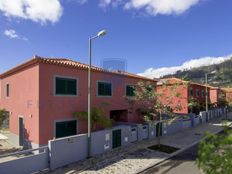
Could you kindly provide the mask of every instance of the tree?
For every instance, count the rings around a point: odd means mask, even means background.
[[[189,97],[188,104],[188,108],[190,109],[190,113],[193,113],[194,110],[199,110],[200,106],[200,105],[197,100],[197,99],[193,97]]]
[[[96,130],[96,126],[99,125],[104,126],[102,127],[108,128],[112,127],[113,123],[113,120],[110,119],[106,117],[104,113],[104,108],[109,104],[107,103],[101,103],[100,107],[98,108],[95,107],[91,108],[91,112],[90,116],[91,122],[91,128],[94,132]],[[74,114],[73,114],[75,118],[87,120],[88,118],[88,113],[85,111],[77,111],[79,112],[74,112]]]
[[[135,87],[134,93],[134,97],[126,97],[126,99],[130,105],[131,107],[129,108],[133,109],[136,104],[140,108],[135,111],[139,112],[143,117],[144,121],[150,124],[154,125],[155,121],[159,121],[157,132],[158,136],[158,145],[160,148],[160,138],[161,124],[160,124],[163,120],[163,116],[165,115],[169,115],[170,119],[169,123],[171,123],[176,117],[175,112],[174,114],[173,110],[177,111],[182,109],[181,104],[178,102],[174,103],[174,99],[180,98],[180,94],[177,89],[178,88],[178,84],[173,84],[170,86],[164,82],[163,85],[164,88],[158,92],[155,91],[155,86],[153,83],[145,81],[139,81]],[[167,94],[167,90],[171,91],[168,96]]]
[[[8,117],[8,112],[4,109],[0,109],[0,130],[2,128],[4,123]]]
[[[197,163],[199,168],[200,168],[207,174],[231,174],[232,172],[232,131],[228,128],[230,127],[225,127],[223,132],[224,133],[215,135],[211,134],[207,134],[205,140],[201,142],[199,146]]]

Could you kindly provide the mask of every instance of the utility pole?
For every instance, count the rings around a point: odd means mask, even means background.
[[[206,103],[205,101],[206,105],[206,112],[208,112],[208,75],[206,72],[205,77],[205,84],[206,90],[205,88],[206,92]]]
[[[204,99],[206,99],[205,104],[206,104],[205,108],[206,106],[206,118],[208,121],[208,75],[206,72],[205,77],[205,86],[206,90],[205,88],[206,92],[206,96],[205,94],[206,98]]]
[[[87,135],[88,139],[88,158],[92,157],[91,156],[91,77],[92,61],[92,41],[95,39],[105,35],[106,34],[106,30],[101,30],[103,31],[100,31],[97,35],[90,38],[89,39],[89,60],[88,77],[88,131]]]

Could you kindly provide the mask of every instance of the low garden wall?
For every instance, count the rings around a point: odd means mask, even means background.
[[[3,174],[25,174],[34,173],[34,172],[49,168],[50,168],[49,163],[49,151],[48,147],[43,147],[39,148],[30,150],[26,150],[21,152],[17,152],[6,155],[1,155],[0,158],[6,158],[12,156],[18,156],[22,155],[24,157],[13,159],[14,160],[5,161],[0,163],[0,173]],[[40,152],[35,152],[38,151]]]
[[[87,134],[77,135],[68,137],[51,140],[49,141],[48,146],[43,149],[45,151],[30,155],[23,158],[18,159],[0,163],[0,173],[32,173],[45,168],[49,168],[53,170],[71,163],[86,159],[88,154],[87,155],[88,141]],[[158,122],[154,124],[146,124],[120,123],[116,126],[110,129],[107,129],[91,133],[91,154],[92,156],[104,153],[113,149],[115,145],[115,137],[117,140],[116,147],[128,145],[128,144],[146,139],[155,139]],[[185,130],[197,125],[204,123],[208,120],[219,117],[226,113],[226,109],[216,109],[208,111],[208,114],[204,111],[197,115],[192,114],[186,119],[178,119],[168,124],[167,120],[161,122],[162,126],[162,135],[170,135],[177,132]],[[25,153],[29,153],[26,150]],[[119,132],[119,134],[114,135]],[[119,145],[117,146],[117,142]]]

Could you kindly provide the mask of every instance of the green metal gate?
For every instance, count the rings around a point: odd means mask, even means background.
[[[163,130],[162,126],[162,122],[160,122],[156,124],[156,136],[162,136],[162,128]],[[160,131],[159,129],[160,127]]]
[[[112,148],[116,148],[121,146],[121,129],[117,129],[119,130],[113,130],[112,133]]]

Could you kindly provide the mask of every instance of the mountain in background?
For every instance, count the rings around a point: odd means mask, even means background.
[[[194,82],[201,83],[205,83],[205,75],[207,72],[208,76],[208,84],[213,85],[211,86],[226,87],[232,87],[232,56],[230,59],[223,62],[219,64],[212,65],[199,67],[181,71],[178,71],[174,74],[170,75],[166,75],[161,78],[175,77],[180,78],[186,80],[190,80]]]

